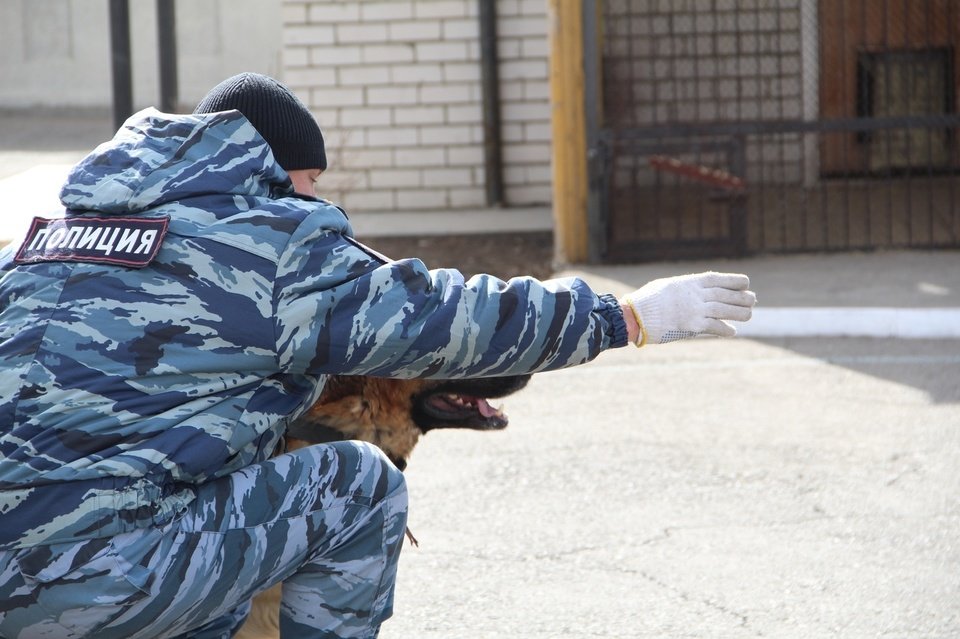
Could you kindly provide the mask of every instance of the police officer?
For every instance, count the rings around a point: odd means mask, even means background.
[[[314,195],[313,183],[327,165],[322,134],[310,112],[286,87],[269,77],[248,73],[230,78],[211,90],[192,115],[171,115],[148,109],[131,117],[117,134],[74,167],[60,195],[67,212],[62,219],[36,220],[25,238],[0,254],[0,637],[227,637],[244,621],[252,595],[282,581],[281,633],[289,637],[374,637],[391,611],[396,564],[406,522],[407,498],[402,475],[376,448],[355,441],[318,446],[273,456],[286,425],[316,399],[328,374],[455,377],[529,373],[582,364],[608,348],[669,342],[699,334],[732,335],[730,320],[748,320],[755,300],[743,275],[708,273],[658,280],[621,299],[596,293],[580,280],[497,279],[480,275],[467,281],[455,269],[428,270],[419,260],[388,261],[356,241],[344,211]]]

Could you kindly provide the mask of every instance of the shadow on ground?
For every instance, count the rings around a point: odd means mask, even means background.
[[[883,339],[873,338],[844,338],[840,339],[804,338],[764,338],[757,341],[794,352],[809,358],[871,376],[918,389],[928,394],[932,401],[939,404],[960,403],[960,340]]]

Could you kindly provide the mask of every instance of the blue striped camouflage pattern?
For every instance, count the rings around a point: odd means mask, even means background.
[[[347,216],[330,202],[295,195],[290,180],[252,125],[236,111],[202,115],[168,115],[149,108],[130,118],[112,140],[98,147],[72,170],[60,196],[69,216],[169,218],[169,226],[156,258],[142,269],[90,262],[14,263],[17,242],[0,253],[0,549],[106,537],[170,522],[194,500],[199,486],[263,461],[274,451],[285,425],[316,398],[330,373],[439,377],[488,376],[550,370],[586,362],[608,347],[626,344],[625,326],[615,299],[593,293],[581,280],[465,278],[456,270],[430,270],[418,259],[387,261],[353,240]]]
[[[283,580],[280,628],[283,637],[372,637],[392,611],[396,568],[406,523],[406,491],[402,475],[374,446],[359,442],[341,442],[325,446],[314,446],[279,456],[203,486],[182,517],[163,526],[134,530],[110,539],[96,539],[0,552],[0,637],[19,639],[92,637],[98,639],[154,639],[189,636],[193,639],[226,639],[244,622],[253,594]]]

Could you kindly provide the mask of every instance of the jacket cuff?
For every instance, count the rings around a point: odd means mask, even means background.
[[[609,339],[609,347],[614,348],[624,347],[628,342],[628,335],[626,323],[619,301],[616,296],[609,294],[600,294],[597,311],[607,322],[607,327],[606,334]]]

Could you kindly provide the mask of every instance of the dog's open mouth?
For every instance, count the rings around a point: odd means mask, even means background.
[[[449,421],[471,421],[486,429],[496,429],[505,427],[509,420],[500,408],[494,408],[485,398],[456,393],[438,393],[431,394],[423,400],[423,407],[426,413],[438,419]]]
[[[508,418],[501,408],[495,407],[490,403],[491,399],[506,396],[525,386],[529,376],[449,381],[422,393],[414,398],[413,413],[414,421],[424,432],[437,428],[467,428],[481,430],[497,430],[505,428],[508,424]]]

